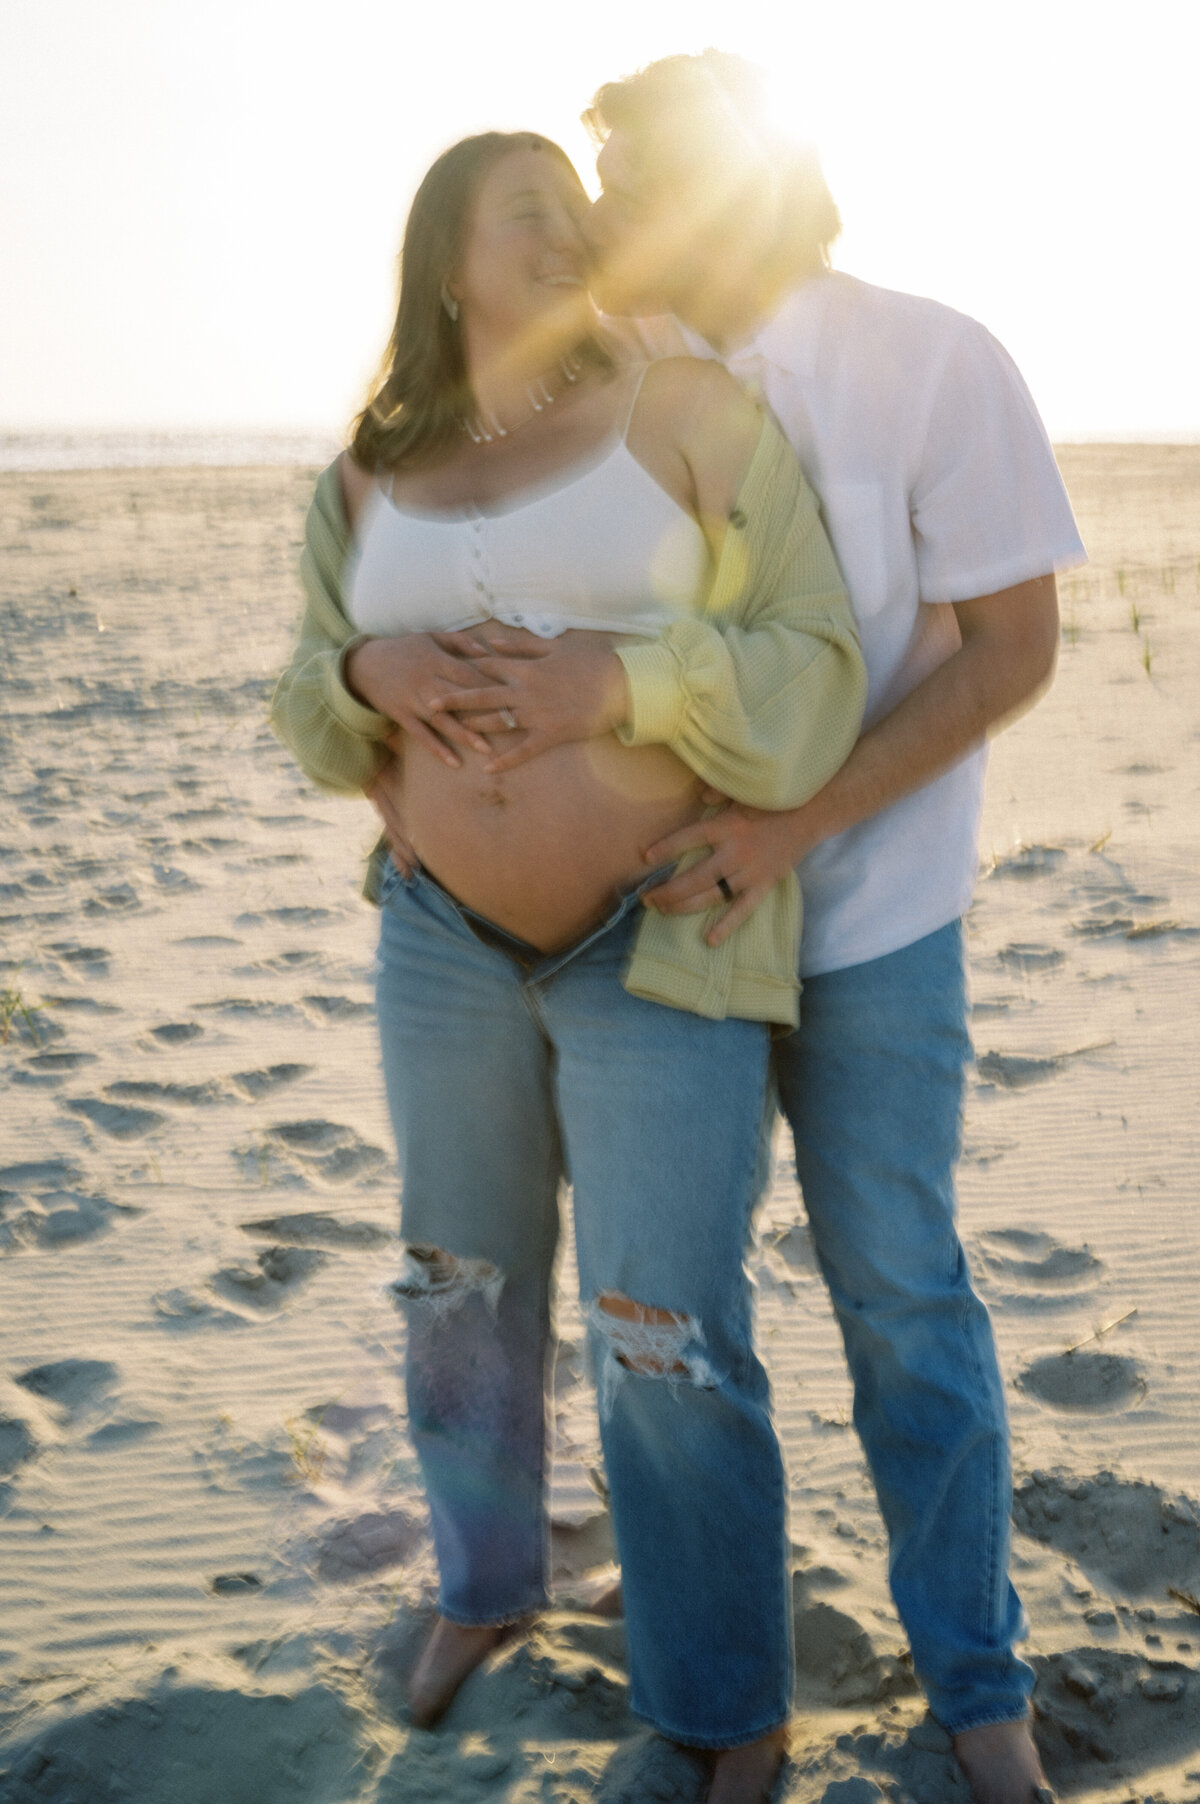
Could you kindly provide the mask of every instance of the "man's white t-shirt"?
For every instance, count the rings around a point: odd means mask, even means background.
[[[1015,364],[981,324],[939,303],[876,287],[837,272],[803,283],[752,340],[724,359],[734,376],[763,397],[784,429],[817,496],[858,620],[869,681],[865,726],[888,712],[961,644],[952,603],[986,595],[1083,561],[1086,556],[1045,430]],[[982,744],[934,781],[816,849],[798,868],[805,900],[801,975],[814,975],[874,959],[908,945],[963,914],[971,901],[978,865],[977,839],[987,749]],[[709,359],[717,355],[702,339],[684,329],[686,350]],[[669,355],[669,340],[647,321],[646,343]]]

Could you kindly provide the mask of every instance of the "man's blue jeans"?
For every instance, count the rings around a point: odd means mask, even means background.
[[[708,1020],[628,995],[620,980],[641,911],[637,896],[626,897],[602,926],[568,951],[545,957],[470,914],[424,873],[403,880],[390,868],[383,897],[377,997],[384,1072],[403,1178],[402,1231],[409,1250],[398,1290],[406,1302],[408,1419],[425,1480],[441,1577],[441,1612],[459,1623],[502,1623],[545,1601],[545,1397],[560,1180],[572,1181],[580,1288],[599,1385],[601,1432],[624,1582],[633,1707],[673,1740],[716,1748],[752,1741],[787,1718],[793,1673],[785,1482],[764,1371],[753,1350],[750,1288],[743,1261],[765,1169],[768,1037],[762,1023]],[[599,1306],[608,1292],[674,1318],[667,1322],[623,1321]]]
[[[819,1259],[843,1335],[855,1393],[854,1414],[889,1535],[891,1587],[932,1712],[949,1733],[1024,1716],[1034,1674],[1012,1651],[1024,1620],[1008,1574],[1011,1486],[1005,1401],[989,1319],[971,1285],[955,1222],[954,1168],[959,1154],[965,1069],[969,1060],[961,923],[955,922],[895,954],[805,980],[800,1030],[775,1045],[775,1067],[781,1104],[794,1134],[797,1171]]]

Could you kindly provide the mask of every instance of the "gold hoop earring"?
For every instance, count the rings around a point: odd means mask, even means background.
[[[450,294],[447,284],[443,282],[441,289],[441,303],[446,314],[452,322],[457,322],[460,310],[458,301]]]

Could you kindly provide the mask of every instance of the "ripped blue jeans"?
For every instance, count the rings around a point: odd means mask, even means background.
[[[641,913],[637,893],[625,897],[597,929],[567,950],[545,956],[487,927],[422,872],[405,879],[389,866],[383,892],[377,999],[385,1078],[403,1178],[404,1271],[397,1287],[407,1313],[406,1381],[411,1432],[422,1466],[441,1578],[441,1612],[460,1624],[506,1623],[541,1605],[547,1597],[546,1405],[560,1184],[572,1183],[579,1279],[601,1404],[601,1431],[624,1588],[633,1708],[669,1738],[717,1749],[754,1740],[789,1714],[793,1667],[784,1470],[771,1416],[768,1381],[752,1345],[751,1293],[743,1261],[766,1168],[768,1035],[761,1023],[707,1020],[630,996],[619,982]],[[656,1313],[653,1320],[628,1319],[602,1306],[618,1298]]]

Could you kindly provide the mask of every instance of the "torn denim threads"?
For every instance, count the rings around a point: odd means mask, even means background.
[[[744,1020],[716,1022],[629,996],[619,979],[639,917],[637,896],[625,897],[602,926],[570,950],[528,961],[479,936],[464,911],[423,872],[406,879],[389,870],[383,900],[377,996],[385,1075],[404,1179],[401,1228],[411,1256],[404,1275],[410,1427],[425,1479],[442,1579],[442,1613],[459,1622],[506,1622],[545,1600],[546,1383],[560,1180],[572,1181],[581,1292],[603,1401],[601,1430],[624,1580],[633,1708],[672,1738],[718,1748],[753,1739],[786,1718],[791,1697],[792,1655],[784,1480],[765,1374],[753,1351],[750,1286],[743,1265],[753,1207],[766,1176],[766,1029]],[[640,1306],[627,1321],[596,1306],[609,1296]]]

